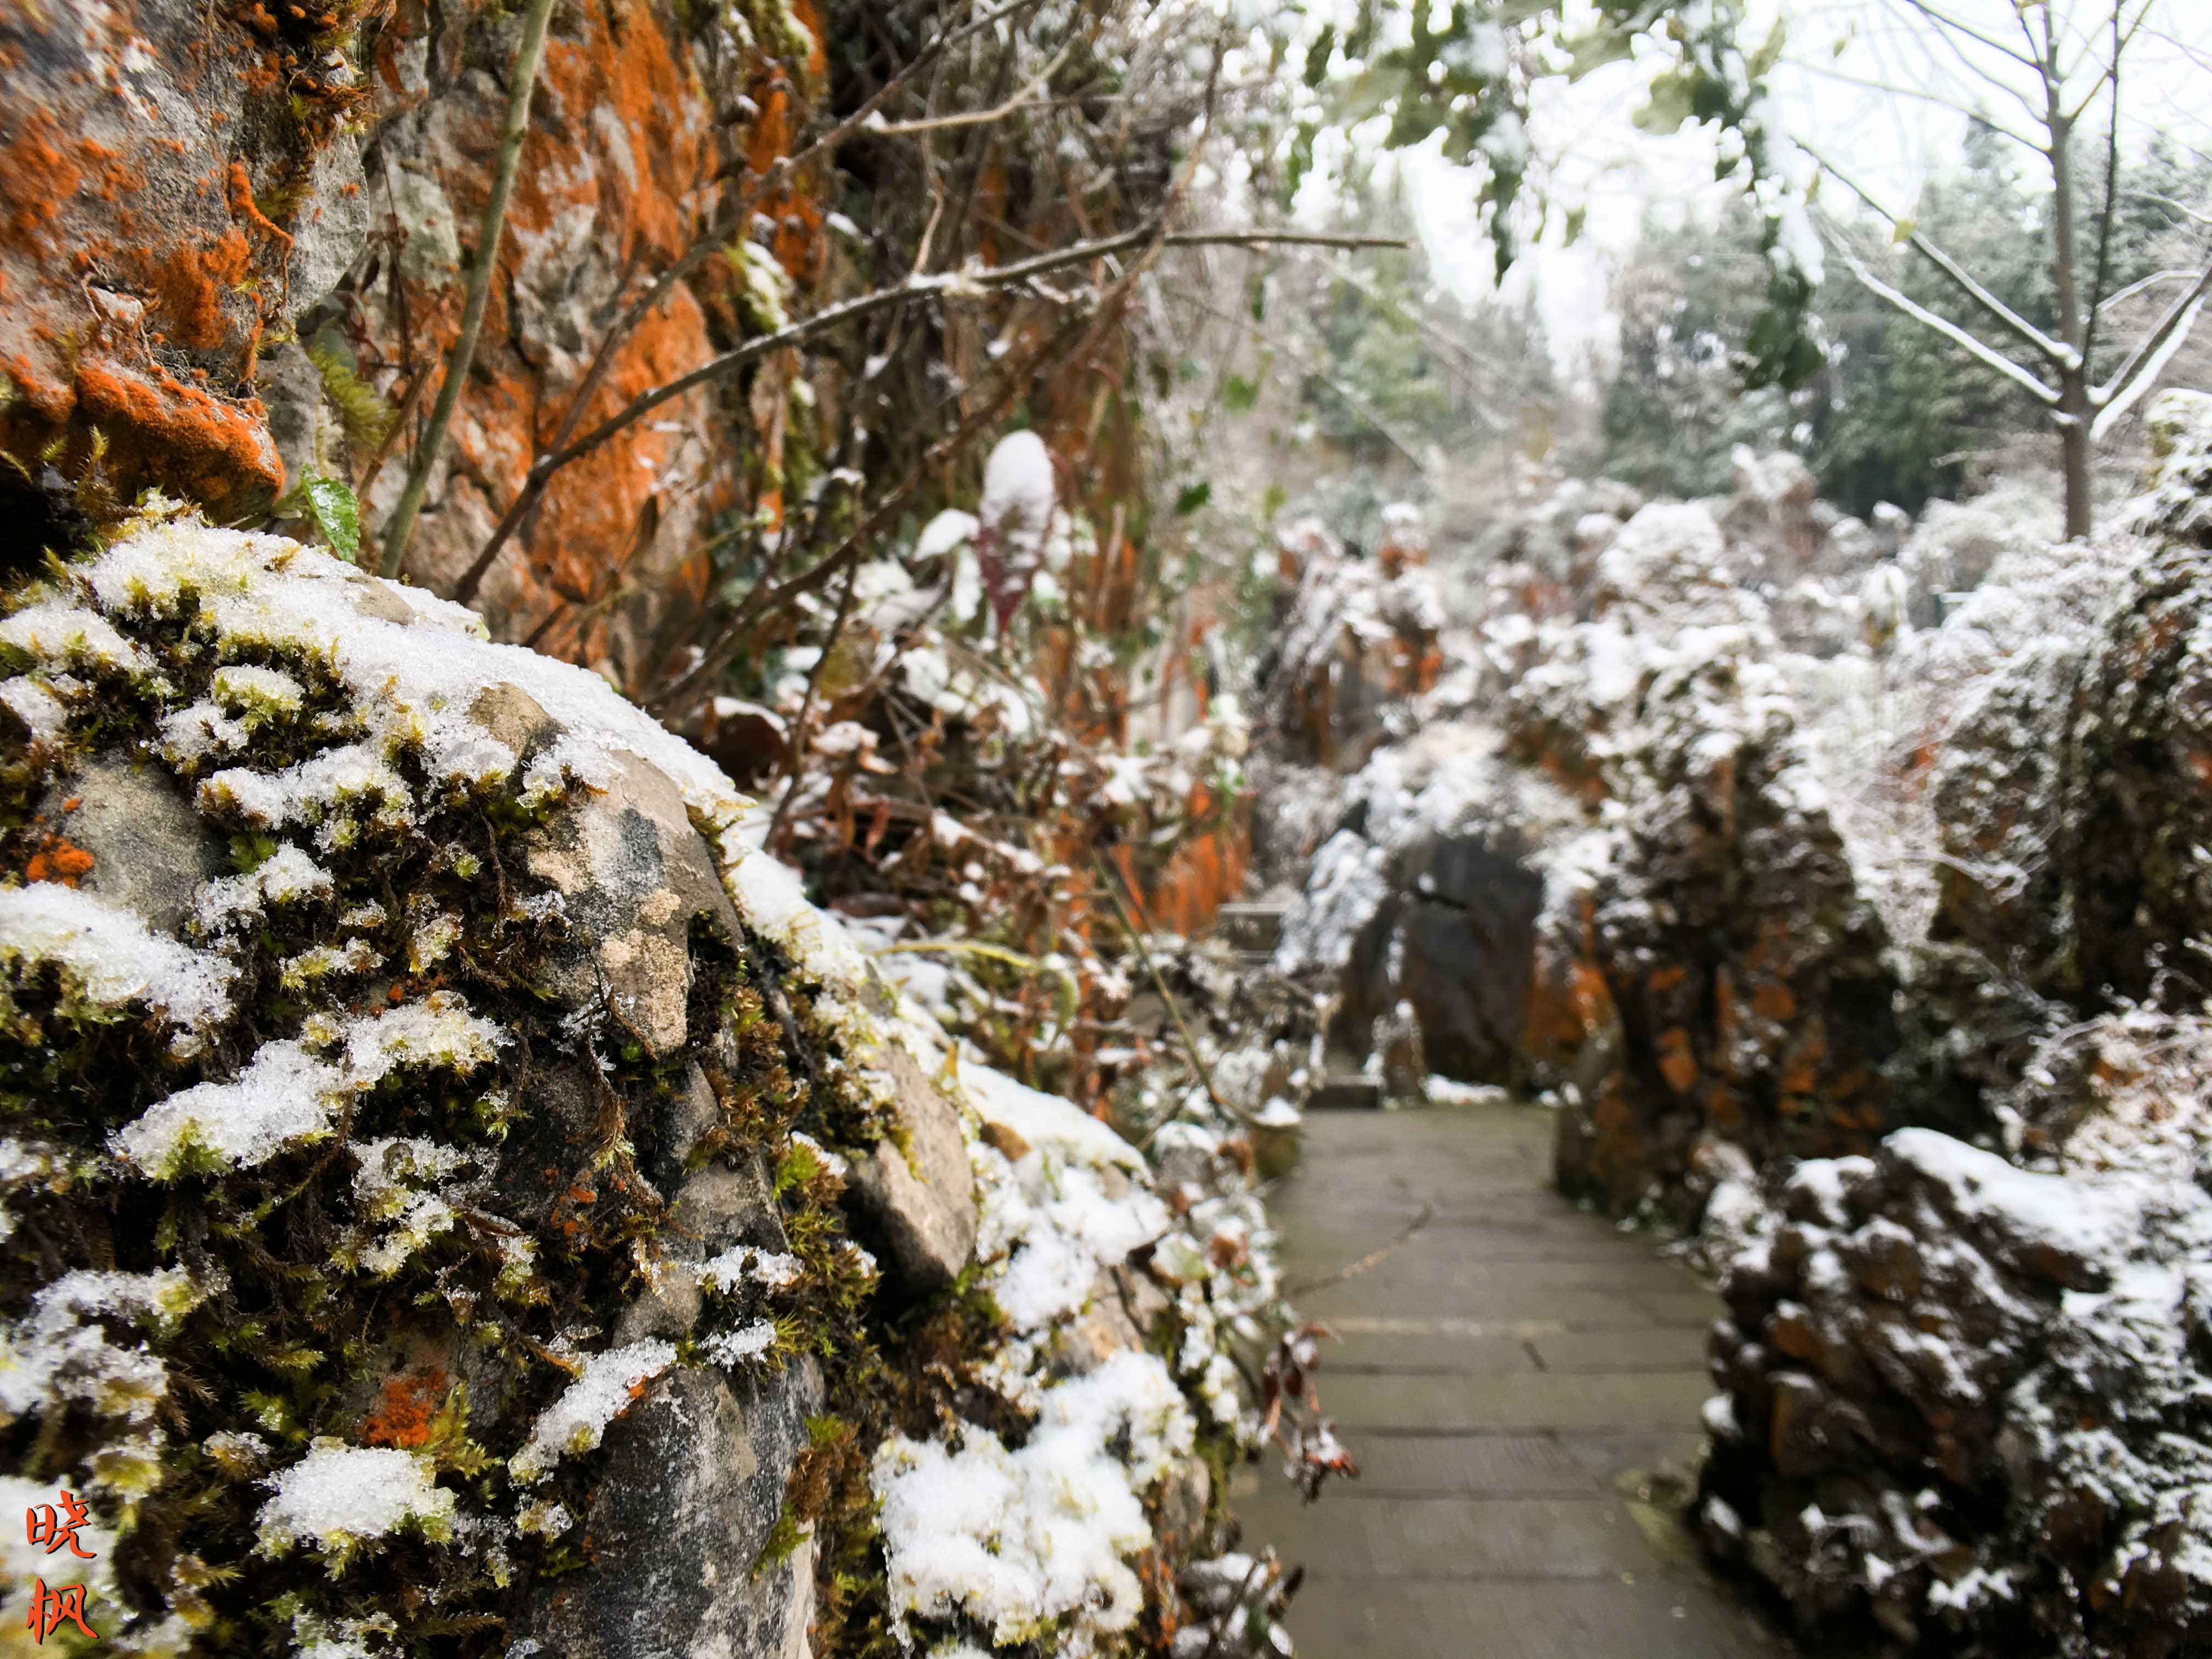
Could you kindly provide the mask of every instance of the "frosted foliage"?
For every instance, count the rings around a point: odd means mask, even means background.
[[[264,1162],[289,1144],[327,1133],[345,1081],[342,1070],[308,1054],[297,1041],[281,1040],[264,1044],[235,1081],[200,1084],[172,1095],[115,1133],[115,1151],[158,1180],[182,1173],[195,1153],[222,1165],[246,1168]]]
[[[212,1024],[229,1017],[228,990],[237,971],[229,963],[154,933],[134,914],[112,908],[93,894],[55,884],[35,883],[0,890],[0,962],[18,975],[45,963],[59,969],[65,988],[88,1003],[119,1012],[136,1003],[150,1008],[182,1029]]]
[[[1311,970],[1340,973],[1349,962],[1353,942],[1389,893],[1386,854],[1350,830],[1339,830],[1316,854],[1310,878],[1285,915],[1273,966],[1277,972],[1292,975]]]
[[[763,1356],[773,1346],[776,1334],[773,1322],[761,1319],[734,1330],[712,1334],[702,1341],[702,1349],[715,1364],[732,1367]]]
[[[676,1349],[665,1340],[650,1339],[592,1356],[584,1362],[581,1374],[537,1420],[524,1447],[509,1462],[510,1476],[525,1483],[541,1481],[550,1476],[561,1458],[590,1451],[599,1446],[608,1426],[642,1395],[645,1384],[676,1363]]]
[[[428,1462],[410,1452],[396,1449],[353,1447],[329,1438],[317,1440],[306,1457],[271,1479],[274,1493],[259,1512],[258,1527],[261,1552],[274,1555],[301,1544],[341,1559],[363,1546],[406,1527],[441,1539],[449,1531],[455,1501],[453,1494],[434,1486]]]
[[[982,495],[975,517],[1007,551],[1033,552],[1040,547],[1050,526],[1056,501],[1054,471],[1049,451],[1036,433],[1024,430],[1008,434],[994,447],[986,464]]]
[[[55,1406],[74,1403],[105,1417],[137,1425],[149,1422],[167,1391],[167,1369],[140,1343],[118,1344],[110,1340],[105,1322],[161,1330],[198,1306],[203,1295],[183,1269],[167,1269],[148,1274],[82,1271],[67,1273],[37,1291],[27,1318],[0,1324],[0,1413],[9,1419],[43,1413]]]
[[[0,681],[0,702],[23,723],[35,744],[49,744],[58,740],[67,734],[67,710],[48,689],[28,677],[19,676]]]
[[[346,1095],[374,1087],[401,1068],[427,1068],[467,1074],[490,1062],[504,1036],[495,1025],[472,1014],[459,994],[441,991],[374,1017],[341,1023],[313,1021],[304,1040],[281,1039],[264,1044],[247,1067],[232,1082],[200,1084],[171,1095],[114,1134],[114,1149],[155,1180],[176,1179],[199,1160],[232,1168],[260,1164],[289,1145],[326,1133]],[[340,1050],[341,1058],[319,1058],[310,1048]]]
[[[369,742],[249,786],[243,774],[219,774],[247,815],[274,823],[293,821],[353,792],[404,800],[404,787],[382,767],[387,744],[420,744],[434,779],[459,781],[513,769],[515,761],[468,714],[481,693],[503,683],[521,688],[561,725],[578,771],[603,773],[615,753],[635,754],[675,780],[693,811],[715,817],[732,811],[732,793],[714,764],[618,695],[597,674],[521,647],[489,642],[474,613],[418,590],[377,581],[340,561],[282,538],[174,521],[148,525],[104,553],[88,569],[89,589],[101,613],[137,620],[176,617],[196,601],[222,649],[315,665],[337,676],[369,725]],[[45,646],[87,629],[101,649],[134,652],[98,613],[87,623],[0,623],[0,641],[24,635]],[[272,682],[237,688],[281,696]]]
[[[795,1255],[739,1245],[707,1261],[700,1271],[724,1291],[732,1291],[750,1283],[769,1290],[783,1289],[796,1282],[804,1268]]]
[[[1123,1559],[1152,1542],[1140,1495],[1194,1449],[1194,1422],[1164,1364],[1153,1355],[1124,1351],[1089,1375],[1048,1388],[1040,1399],[1037,1425],[1018,1450],[973,1426],[957,1448],[896,1437],[878,1452],[874,1471],[894,1609],[902,1615],[968,1616],[986,1626],[1000,1646],[1055,1635],[1053,1650],[1072,1656],[1094,1655],[1133,1626],[1143,1605],[1142,1586]]]

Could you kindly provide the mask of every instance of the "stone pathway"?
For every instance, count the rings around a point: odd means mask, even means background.
[[[1516,1106],[1449,1111],[1316,1113],[1309,1116],[1301,1166],[1269,1200],[1286,1238],[1291,1283],[1340,1269],[1399,1233],[1428,1201],[1435,1212],[1426,1228],[1368,1273],[1297,1299],[1344,1340],[1323,1346],[1322,1401],[1364,1470],[1310,1507],[1267,1465],[1233,1492],[1249,1547],[1268,1542],[1308,1573],[1290,1618],[1303,1659],[1767,1659],[1792,1651],[1708,1573],[1667,1505],[1677,1501],[1651,1471],[1686,1469],[1698,1446],[1705,1329],[1722,1305],[1689,1272],[1564,1200],[1549,1187],[1549,1116]]]

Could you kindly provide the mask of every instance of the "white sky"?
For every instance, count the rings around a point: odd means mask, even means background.
[[[1899,0],[1771,0],[1790,19],[1790,51],[1770,82],[1795,131],[1894,209],[1907,210],[1922,178],[1959,153],[1966,120],[1955,106],[1980,101],[1990,115],[2026,126],[2025,113],[2002,89],[1977,83],[1975,70],[1994,70],[2025,88],[2019,66],[1968,41],[1966,62]],[[1723,190],[1711,182],[1715,148],[1711,134],[1692,128],[1663,139],[1638,131],[1630,121],[1651,70],[1648,64],[1613,64],[1572,85],[1556,81],[1539,85],[1530,131],[1558,200],[1589,208],[1582,243],[1562,249],[1556,228],[1508,276],[1507,293],[1534,295],[1562,368],[1571,370],[1588,349],[1607,349],[1614,335],[1607,289],[1615,260],[1633,243],[1646,205],[1666,203],[1686,212],[1710,212]],[[2152,0],[2150,24],[2128,51],[2122,129],[2124,147],[2138,150],[2155,131],[2203,151],[2212,151],[2212,0]],[[1439,280],[1469,299],[1489,291],[1492,254],[1472,209],[1475,183],[1429,151],[1405,160],[1414,210]],[[2019,40],[2011,0],[1945,0],[1946,13],[2001,45]],[[2110,15],[2110,0],[2073,0],[2077,16]],[[1822,202],[1837,212],[1850,205],[1848,192],[1829,180]],[[2105,105],[2094,112],[2094,143],[2101,141]]]

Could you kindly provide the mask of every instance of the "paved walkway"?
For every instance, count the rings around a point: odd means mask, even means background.
[[[1698,1448],[1698,1411],[1707,1393],[1703,1333],[1721,1304],[1685,1269],[1565,1201],[1548,1186],[1550,1119],[1533,1107],[1310,1115],[1301,1167],[1270,1200],[1286,1241],[1292,1284],[1357,1261],[1433,1204],[1427,1228],[1366,1273],[1297,1299],[1344,1340],[1323,1346],[1322,1399],[1364,1470],[1310,1507],[1268,1466],[1236,1497],[1249,1547],[1267,1542],[1309,1571],[1290,1620],[1304,1659],[1770,1659],[1790,1650],[1709,1576],[1672,1516],[1680,1477]]]

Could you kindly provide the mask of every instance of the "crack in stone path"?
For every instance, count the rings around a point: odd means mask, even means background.
[[[1435,1209],[1426,1226],[1367,1273],[1304,1295],[1299,1306],[1342,1339],[1322,1346],[1322,1399],[1364,1471],[1310,1506],[1266,1468],[1232,1493],[1249,1548],[1268,1543],[1308,1573],[1289,1620],[1304,1659],[1771,1659],[1794,1650],[1709,1571],[1674,1517],[1681,1479],[1701,1444],[1705,1331],[1722,1304],[1690,1272],[1563,1200],[1549,1185],[1551,1117],[1527,1106],[1443,1111],[1312,1113],[1307,1120],[1302,1164],[1270,1197],[1291,1279],[1327,1274],[1398,1232],[1425,1202]]]

